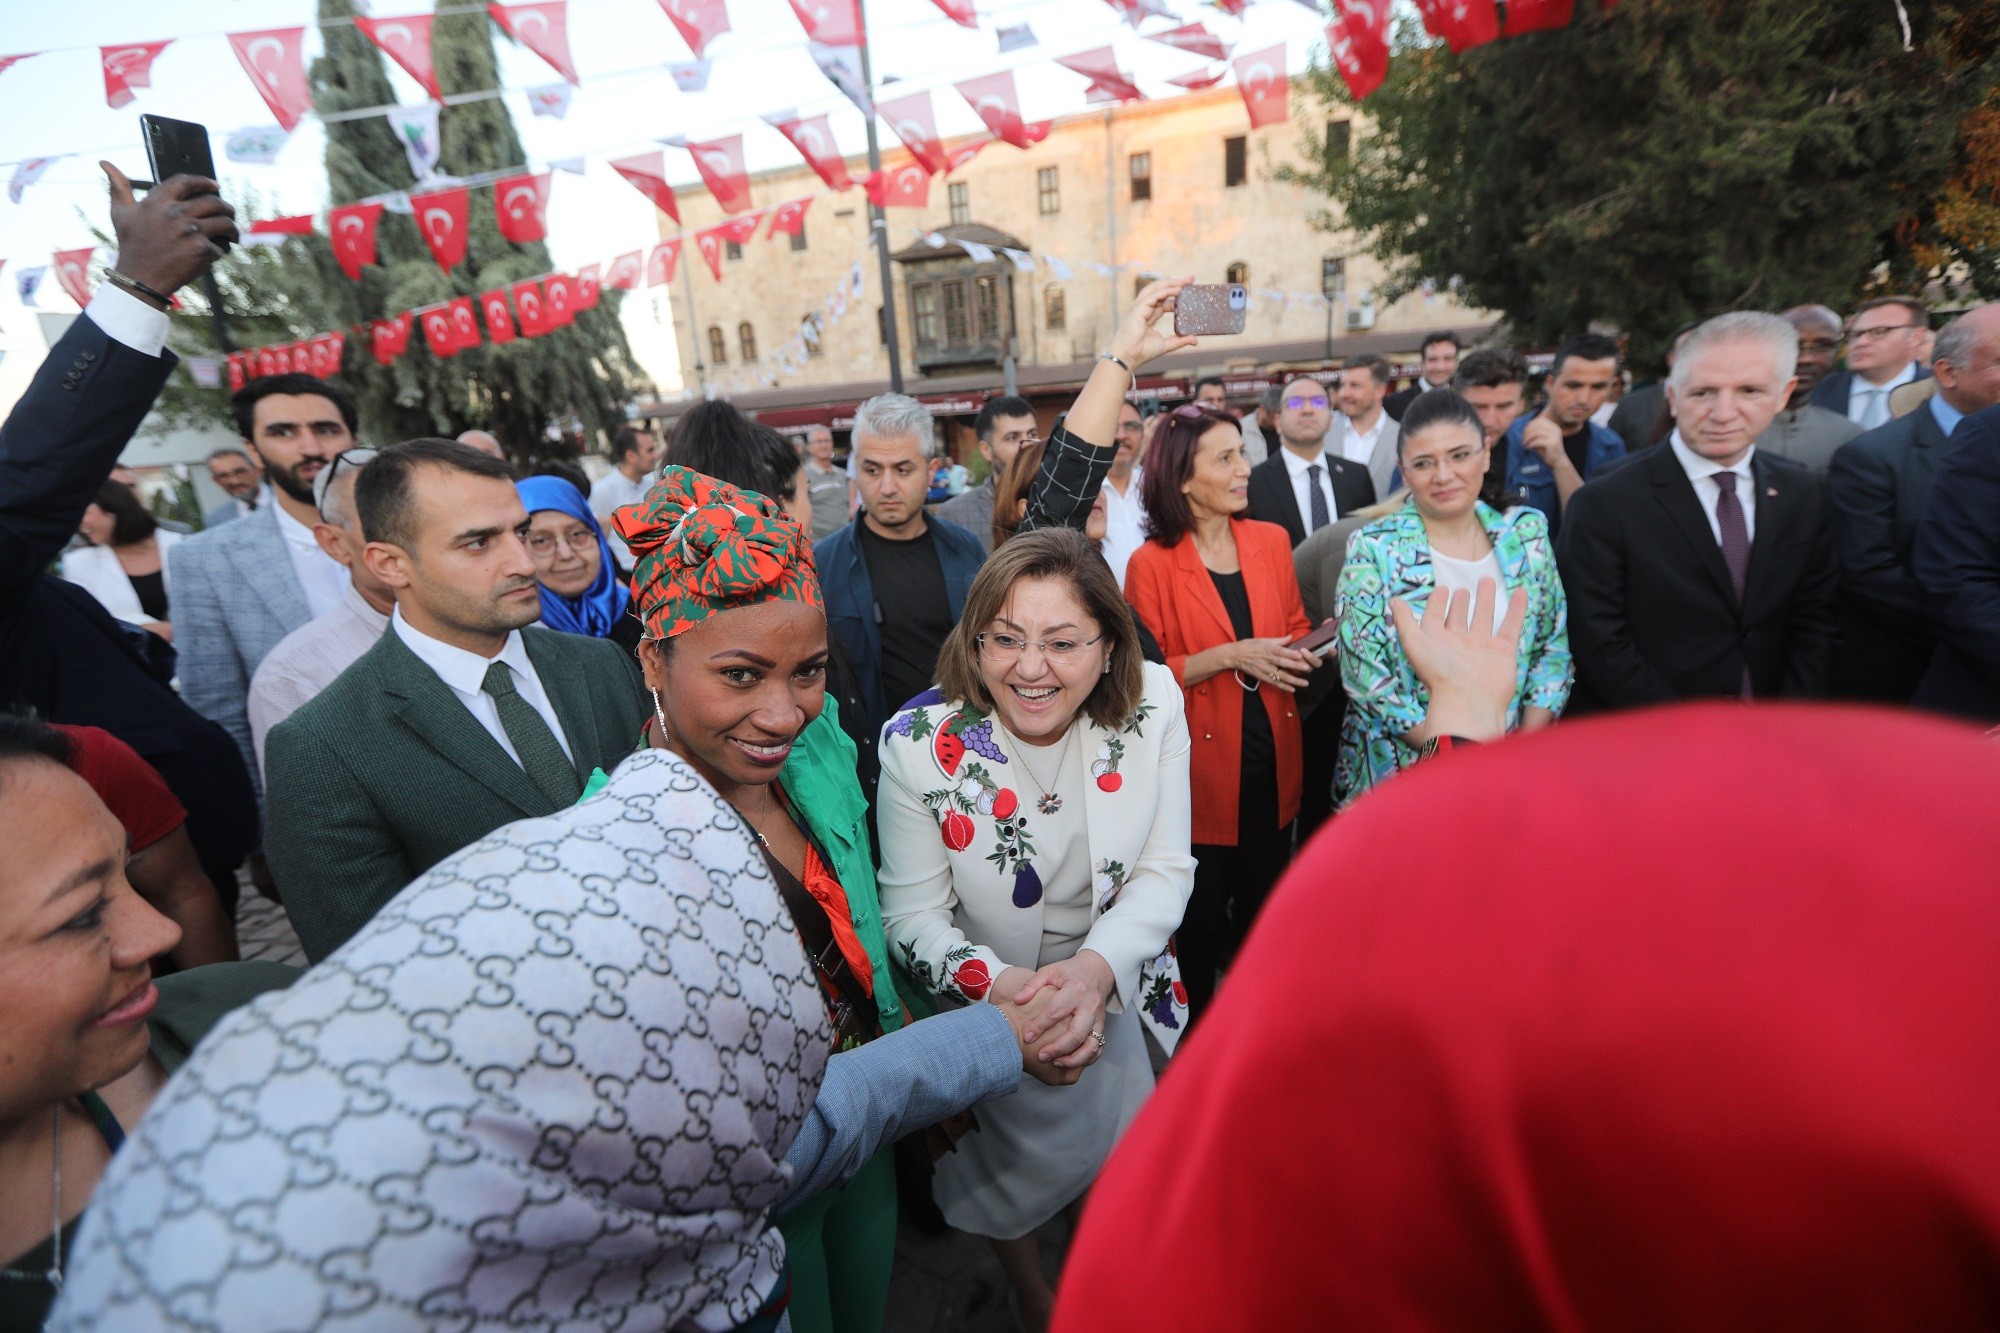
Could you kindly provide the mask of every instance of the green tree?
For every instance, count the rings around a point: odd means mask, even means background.
[[[1680,322],[1733,308],[1779,308],[1808,300],[1843,305],[1872,287],[1909,289],[1930,276],[1921,244],[1954,166],[1959,129],[2000,71],[2000,0],[1904,0],[1914,39],[1906,51],[1896,5],[1868,0],[1630,0],[1606,9],[1582,0],[1570,28],[1506,39],[1455,56],[1406,20],[1384,86],[1368,100],[1349,156],[1329,158],[1324,136],[1306,131],[1313,170],[1284,173],[1324,192],[1334,205],[1315,219],[1325,231],[1353,229],[1389,269],[1388,297],[1426,281],[1460,280],[1468,303],[1504,313],[1522,339],[1545,343],[1604,319],[1631,333],[1641,352],[1656,350]],[[1305,97],[1320,124],[1352,103],[1337,73],[1321,64],[1308,76]]]

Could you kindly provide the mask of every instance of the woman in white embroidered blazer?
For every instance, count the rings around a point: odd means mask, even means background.
[[[971,587],[963,616],[940,651],[939,688],[912,702],[884,730],[878,809],[882,858],[880,895],[892,958],[947,1003],[978,1003],[991,995],[1048,1005],[1025,1034],[1043,1040],[1039,1054],[1066,1067],[1089,1065],[1075,1085],[1053,1089],[1029,1078],[1015,1096],[980,1108],[980,1126],[937,1164],[934,1190],[947,1221],[993,1242],[1027,1319],[1045,1316],[1054,1298],[1040,1268],[1033,1230],[1082,1195],[1154,1083],[1140,1024],[1149,1023],[1169,1053],[1186,1016],[1185,997],[1169,947],[1191,890],[1189,742],[1181,690],[1167,669],[1143,663],[1135,622],[1105,562],[1080,534],[1064,528],[1019,535],[993,554]]]

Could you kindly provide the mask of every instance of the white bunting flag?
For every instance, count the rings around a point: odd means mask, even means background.
[[[1061,280],[1069,280],[1074,278],[1074,272],[1066,262],[1056,256],[1044,254],[1041,259],[1049,268],[1053,276]]]
[[[961,239],[957,242],[964,253],[976,263],[985,264],[993,262],[995,255],[994,250],[984,245],[968,240]]]
[[[19,204],[26,188],[36,183],[51,165],[63,155],[51,157],[26,159],[18,163],[8,186],[8,195],[11,202]]]
[[[1038,41],[1029,24],[1022,23],[997,28],[998,52],[1002,54],[1039,45]]]
[[[440,107],[433,101],[414,106],[395,108],[385,114],[396,137],[404,146],[411,170],[421,181],[434,175],[441,150],[438,123]]]
[[[1024,273],[1032,273],[1034,268],[1034,261],[1032,256],[1027,252],[1021,250],[1003,247],[1000,252],[1005,254],[1019,272]]]
[[[706,91],[711,69],[711,62],[705,58],[691,61],[672,62],[666,67],[680,92],[691,93]]]
[[[38,307],[36,294],[48,270],[47,265],[21,268],[16,272],[18,298],[23,306]]]
[[[574,88],[566,82],[557,82],[549,84],[530,87],[525,90],[531,110],[535,116],[561,120],[566,118]]]
[[[244,127],[231,133],[225,143],[225,156],[230,161],[247,164],[273,165],[290,134],[279,126]]]
[[[586,168],[586,159],[582,157],[572,157],[560,159],[550,159],[549,167],[580,176],[585,174]]]
[[[814,59],[824,76],[840,90],[865,115],[874,116],[874,108],[862,76],[859,46],[832,46],[814,42],[809,44]]]

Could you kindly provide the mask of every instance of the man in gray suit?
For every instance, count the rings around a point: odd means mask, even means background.
[[[1838,315],[1825,305],[1809,304],[1786,310],[1782,315],[1798,332],[1800,350],[1796,374],[1797,384],[1788,403],[1757,442],[1759,451],[1791,459],[1824,478],[1836,451],[1862,432],[1860,427],[1843,414],[1812,404],[1812,395],[1832,370],[1841,346],[1842,324]]]
[[[212,452],[205,461],[211,478],[230,498],[208,511],[204,518],[204,530],[244,517],[271,503],[271,492],[260,467],[245,449],[234,446],[225,446]]]
[[[1033,406],[1021,397],[999,396],[988,400],[982,407],[974,426],[979,448],[988,465],[988,476],[978,485],[937,505],[936,516],[974,533],[985,552],[991,553],[994,496],[998,473],[1010,467],[1024,445],[1039,435]]]
[[[356,413],[344,392],[311,376],[293,374],[252,379],[231,402],[246,449],[261,465],[273,489],[273,501],[243,518],[203,532],[178,545],[168,568],[182,696],[199,712],[224,727],[236,741],[255,784],[259,774],[246,710],[250,681],[266,653],[295,628],[339,604],[349,582],[346,570],[322,550],[311,530],[319,520],[311,484],[321,469],[355,443]]]
[[[1384,357],[1371,354],[1349,358],[1344,364],[1336,393],[1339,413],[1326,440],[1330,454],[1367,467],[1377,497],[1388,495],[1396,472],[1400,425],[1385,412],[1384,403],[1393,379],[1393,370]]]

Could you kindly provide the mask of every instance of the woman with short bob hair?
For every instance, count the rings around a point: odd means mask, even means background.
[[[992,1241],[1029,1327],[1045,1317],[1054,1299],[1040,1265],[1034,1230],[1080,1198],[1154,1084],[1140,1015],[1170,1052],[1185,1020],[1185,993],[1167,945],[1183,914],[1195,872],[1189,842],[1188,736],[1180,689],[1166,668],[1142,662],[1136,625],[1106,563],[1079,532],[1053,527],[1017,535],[988,558],[968,593],[965,612],[940,651],[937,688],[911,702],[884,731],[879,799],[881,904],[893,958],[925,988],[951,1006],[1026,999],[1053,988],[1054,1000],[1024,1037],[1043,1042],[1036,1054],[1064,1068],[1088,1067],[1075,1085],[1060,1088],[1025,1079],[1016,1095],[980,1108],[980,1127],[937,1164],[934,1192],[948,1222]]]

